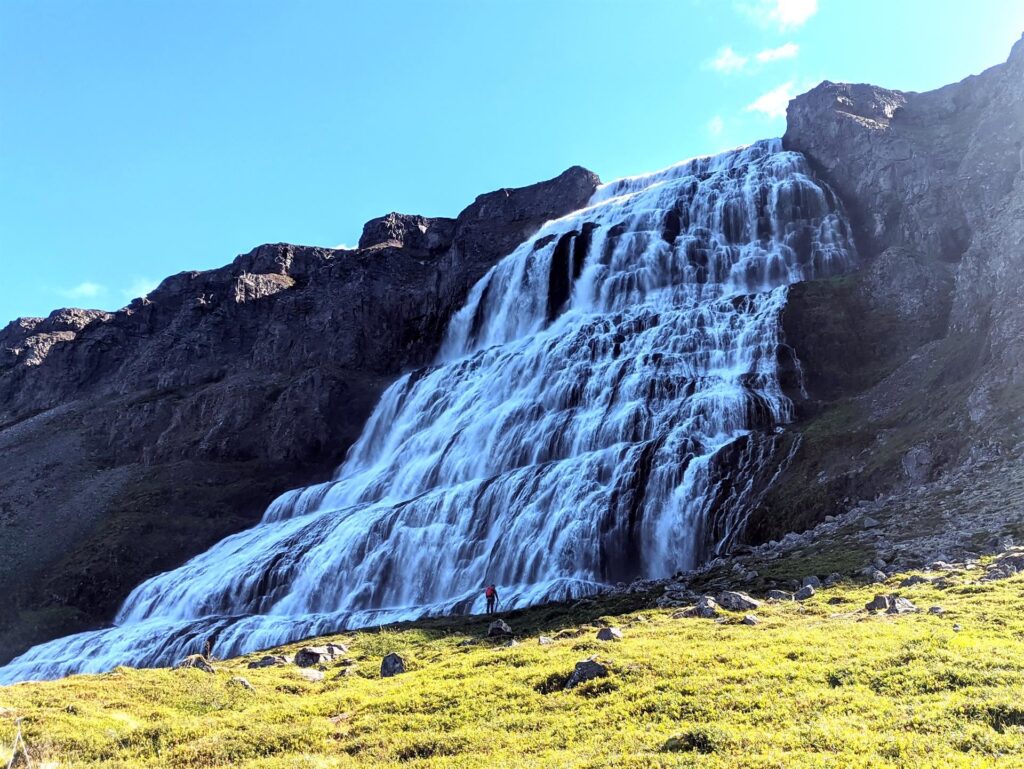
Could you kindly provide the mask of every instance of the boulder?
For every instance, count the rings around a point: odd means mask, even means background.
[[[794,595],[793,593],[776,589],[771,589],[765,595],[766,599],[770,601],[789,601],[794,600]]]
[[[896,596],[890,596],[890,604],[887,610],[887,614],[900,614],[918,612],[917,607],[908,599]]]
[[[237,686],[250,691],[254,691],[254,688],[248,680],[242,677],[232,677],[228,683],[233,686]]]
[[[193,668],[201,670],[208,673],[214,673],[215,671],[211,663],[201,654],[194,654],[186,657],[179,662],[174,668],[178,669]]]
[[[890,600],[888,596],[881,594],[876,594],[872,600],[865,605],[865,609],[870,612],[883,611],[887,611],[890,606]]]
[[[385,656],[382,661],[379,675],[383,678],[392,677],[406,672],[406,668],[404,659],[396,653],[392,652]]]
[[[698,601],[696,605],[682,612],[682,616],[689,617],[696,617],[710,619],[715,618],[719,616],[718,610],[719,606],[715,600],[708,596],[704,596]]]
[[[815,595],[815,588],[809,585],[805,585],[798,590],[794,595],[794,599],[798,601],[803,601],[808,599]]]
[[[928,584],[933,581],[929,579],[918,575],[914,575],[904,579],[899,583],[899,587],[904,588],[920,584]]]
[[[748,611],[760,607],[760,602],[754,599],[746,593],[737,591],[724,591],[717,597],[717,603],[722,607],[731,611]]]
[[[821,587],[821,583],[820,579],[816,576],[811,575],[803,578],[801,584],[804,588],[808,586],[817,589]]]
[[[554,643],[554,639],[550,637],[542,635],[538,639],[538,645],[549,645]]]
[[[487,633],[487,637],[492,638],[498,638],[512,635],[512,629],[507,623],[499,619],[490,623]]]
[[[616,641],[621,640],[623,636],[621,631],[615,627],[606,627],[599,630],[596,636],[597,640],[604,641]]]
[[[307,668],[303,668],[298,671],[299,675],[306,680],[312,682],[319,682],[324,680],[325,676],[323,671]]]
[[[295,664],[301,667],[310,667],[321,664],[326,664],[335,660],[335,658],[348,651],[346,647],[333,644],[327,644],[323,646],[309,647],[304,647],[297,652],[294,659]]]
[[[277,666],[282,666],[288,664],[289,661],[287,657],[280,655],[266,655],[257,660],[248,663],[248,668],[252,669],[256,669]]]
[[[571,689],[585,682],[599,678],[608,676],[608,668],[604,665],[598,662],[594,658],[590,658],[579,662],[575,666],[574,670],[565,684],[565,689]]]
[[[744,616],[740,624],[751,626],[757,625],[761,621],[754,615],[748,614]]]
[[[928,610],[930,614],[937,615],[941,615],[945,613],[945,609],[941,606],[935,605],[937,606],[931,606]]]
[[[877,527],[881,525],[879,521],[867,515],[862,521],[862,525],[864,529],[872,529]]]

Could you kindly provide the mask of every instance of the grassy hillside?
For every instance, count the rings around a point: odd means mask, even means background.
[[[819,592],[807,602],[764,603],[756,612],[760,625],[741,625],[742,614],[723,612],[724,621],[672,617],[679,610],[649,609],[653,596],[643,594],[537,609],[506,616],[521,641],[512,647],[483,639],[486,624],[479,619],[449,620],[329,637],[349,647],[348,659],[327,666],[323,682],[307,681],[296,665],[249,670],[245,664],[260,655],[217,663],[214,674],[194,670],[129,670],[0,688],[0,759],[8,760],[17,717],[22,719],[31,757],[63,767],[238,767],[268,769],[288,767],[730,767],[1024,767],[1024,576],[984,583],[979,569],[945,576],[941,582],[897,589],[898,577],[883,585],[842,584]],[[910,615],[869,615],[862,607],[877,592],[900,592],[922,610]],[[578,661],[593,656],[608,665],[609,675],[566,691],[562,685]],[[381,656],[393,650],[405,657],[410,671],[392,678],[379,678]],[[605,623],[620,627],[622,641],[597,642],[595,629]],[[549,646],[537,643],[541,632],[556,639]],[[927,613],[932,605],[943,606],[944,615]],[[244,676],[252,690],[232,679]]]

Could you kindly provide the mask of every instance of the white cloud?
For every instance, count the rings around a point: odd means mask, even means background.
[[[707,66],[716,71],[726,73],[738,72],[744,69],[749,61],[749,57],[741,55],[734,51],[730,46],[726,46],[718,52],[716,56],[706,64]]]
[[[58,289],[58,292],[65,297],[73,299],[89,299],[97,297],[106,292],[106,288],[102,285],[89,281],[85,281],[73,287],[66,289]]]
[[[789,101],[794,97],[794,83],[791,81],[763,94],[746,107],[746,111],[759,112],[770,118],[784,118]]]
[[[142,277],[136,277],[131,284],[122,290],[122,294],[129,299],[144,297],[154,290],[160,282]]]
[[[723,118],[719,115],[715,115],[708,121],[707,128],[708,132],[713,136],[720,136],[724,130],[725,127]]]
[[[799,28],[818,12],[818,0],[752,0],[746,0],[738,3],[738,7],[749,16],[761,24],[777,26],[781,30],[787,30]]]
[[[345,243],[341,243],[330,247],[334,250],[354,250],[357,248],[354,246],[352,246]]]
[[[791,42],[778,47],[764,50],[757,53],[754,58],[761,63],[765,63],[785,59],[790,59],[796,57],[799,51],[799,46]]]
[[[726,46],[719,51],[714,58],[705,63],[705,67],[720,72],[730,74],[757,69],[756,65],[792,58],[798,55],[799,48],[797,44],[790,42],[775,48],[765,49],[750,56],[738,53],[730,46]]]

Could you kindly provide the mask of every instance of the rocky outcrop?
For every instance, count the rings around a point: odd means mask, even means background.
[[[785,337],[801,362],[802,382],[790,381],[800,420],[786,433],[792,461],[751,519],[747,538],[757,542],[808,526],[859,501],[893,493],[909,493],[968,464],[1009,456],[1024,437],[1024,413],[1019,384],[1024,376],[1024,186],[1024,38],[1015,45],[1007,62],[955,84],[926,93],[904,93],[874,86],[824,83],[790,102],[784,146],[805,153],[815,172],[838,192],[848,212],[862,264],[858,273],[831,280],[794,285],[783,319]]]
[[[470,287],[500,258],[545,222],[584,205],[600,180],[578,166],[545,183],[481,195],[454,220],[392,214],[367,223],[358,250],[339,250],[284,244],[263,245],[216,270],[175,274],[118,313],[60,309],[45,319],[19,319],[0,331],[0,455],[4,456],[5,483],[0,499],[0,662],[38,641],[106,623],[128,591],[145,577],[176,565],[230,533],[254,523],[277,493],[327,477],[356,437],[384,387],[400,373],[431,362],[451,313],[461,306]]]

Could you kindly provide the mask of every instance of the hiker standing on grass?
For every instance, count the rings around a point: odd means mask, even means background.
[[[498,600],[498,596],[496,588],[494,584],[489,584],[485,589],[485,594],[487,605],[486,614],[492,614],[495,612]]]

